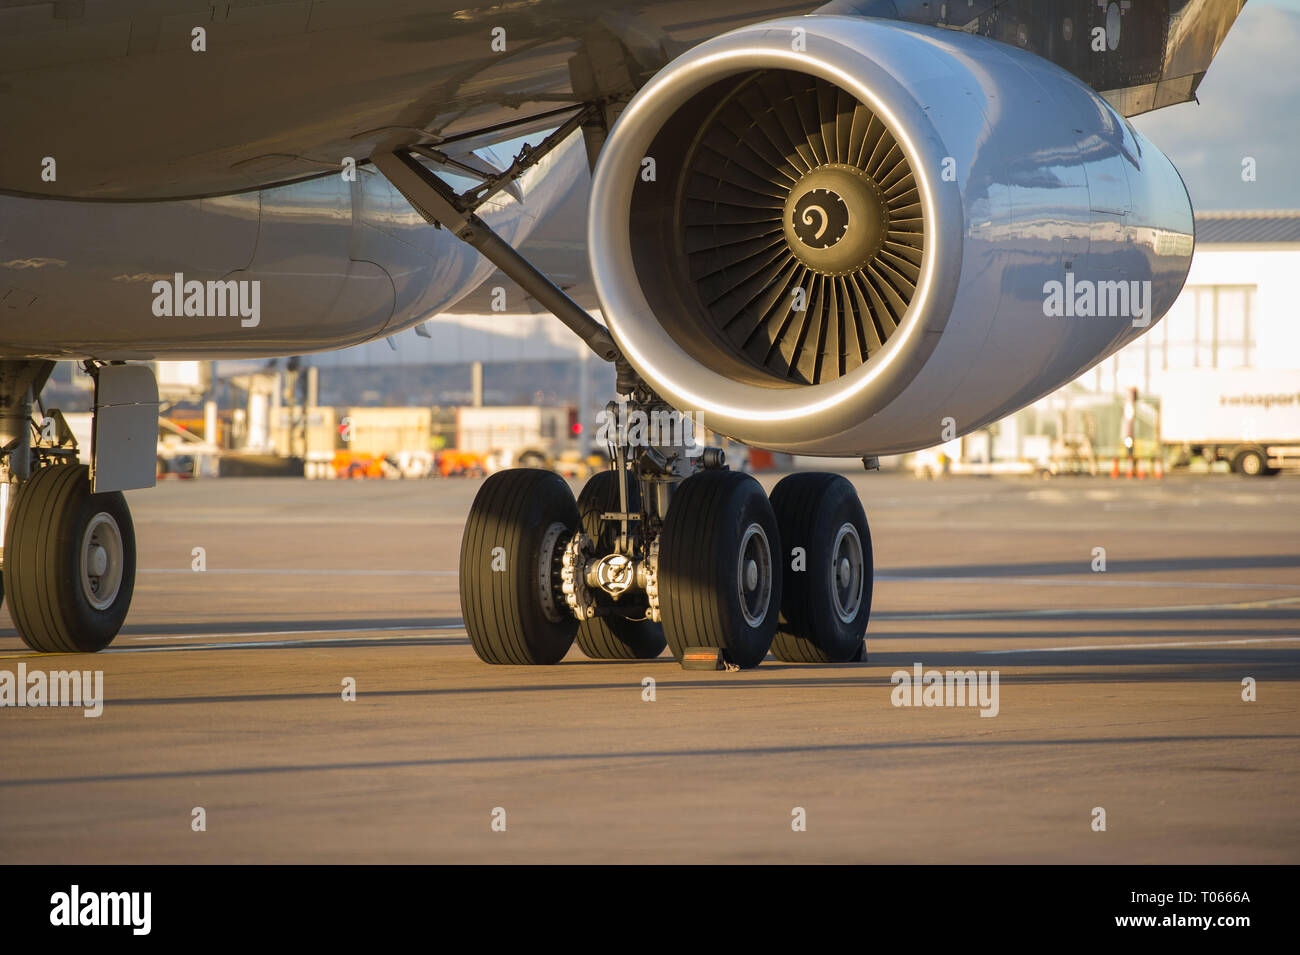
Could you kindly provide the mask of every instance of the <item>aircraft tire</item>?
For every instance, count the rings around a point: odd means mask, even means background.
[[[484,480],[471,507],[465,527],[460,557],[460,599],[466,629],[476,655],[489,664],[546,665],[558,663],[572,646],[578,622],[566,606],[560,588],[560,556],[579,523],[573,494],[563,479],[551,471],[518,468],[498,472]]]
[[[785,580],[779,628],[773,640],[772,654],[782,662],[833,663],[865,660],[865,633],[869,618],[873,584],[873,559],[869,525],[853,484],[841,475],[817,472],[788,475],[774,487],[771,497],[783,546]]]
[[[123,624],[131,603],[136,569],[136,550],[133,525],[124,496],[119,492],[91,493],[88,468],[82,465],[60,464],[37,469],[17,490],[7,521],[4,572],[10,613],[20,637],[28,647],[39,652],[95,652],[109,645]]]
[[[683,481],[675,492],[661,534],[657,574],[664,633],[678,662],[689,647],[720,647],[727,662],[744,669],[759,665],[769,650],[777,625],[782,596],[781,544],[772,507],[758,482],[746,474],[724,470],[699,472]]]

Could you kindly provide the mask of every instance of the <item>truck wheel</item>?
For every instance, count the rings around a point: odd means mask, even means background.
[[[1259,448],[1247,448],[1238,451],[1232,461],[1232,470],[1237,473],[1251,477],[1263,476],[1276,473],[1275,469],[1268,468],[1267,458],[1263,450]]]

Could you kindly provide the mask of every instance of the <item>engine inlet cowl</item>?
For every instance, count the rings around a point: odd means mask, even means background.
[[[1149,282],[1148,314],[1157,319],[1176,298],[1190,262],[1191,209],[1176,170],[1091,89],[1047,61],[987,38],[883,20],[817,15],[752,25],[707,41],[674,60],[633,97],[605,142],[593,179],[588,242],[593,277],[608,326],[631,364],[671,404],[699,415],[708,428],[760,447],[835,456],[888,453],[935,445],[952,417],[957,434],[972,430],[1051,391],[1142,332],[1125,314],[1072,323],[1044,311],[1044,283],[1063,280]]]

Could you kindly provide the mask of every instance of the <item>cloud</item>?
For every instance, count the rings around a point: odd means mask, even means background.
[[[1300,71],[1296,63],[1300,42],[1300,9],[1290,3],[1285,8],[1265,3],[1247,3],[1198,90],[1199,103],[1181,104],[1135,118],[1133,123],[1176,164],[1186,183],[1197,210],[1287,208],[1300,210],[1300,170],[1295,162],[1300,155]],[[1242,161],[1247,156],[1256,161],[1256,182],[1242,182]]]

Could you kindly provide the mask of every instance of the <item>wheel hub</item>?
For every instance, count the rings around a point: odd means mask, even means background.
[[[646,564],[646,581],[645,588],[649,609],[649,616],[652,621],[657,623],[662,621],[662,615],[658,583],[658,570],[660,541],[657,536],[649,546]]]
[[[125,563],[125,551],[121,531],[114,517],[106,512],[99,512],[90,520],[83,534],[80,551],[80,580],[83,596],[95,610],[104,610],[112,606],[118,594],[122,582]]]
[[[862,602],[865,577],[864,570],[865,564],[861,541],[856,528],[852,523],[846,522],[837,531],[832,551],[832,572],[831,587],[834,606],[837,615],[842,622],[851,623],[857,615]]]
[[[747,624],[752,627],[759,627],[767,617],[772,591],[773,573],[770,547],[766,533],[758,523],[751,523],[744,532],[739,550],[739,562],[737,574],[740,607]]]
[[[566,604],[574,616],[580,621],[594,617],[596,606],[586,580],[587,566],[595,551],[595,544],[591,537],[581,531],[576,531],[564,547],[562,558],[561,588]]]
[[[566,545],[571,542],[566,537],[567,529],[563,523],[554,522],[547,529],[543,536],[538,558],[538,584],[541,607],[546,618],[552,622],[558,622],[564,617],[558,601],[559,582],[563,577],[563,559],[568,549]]]

